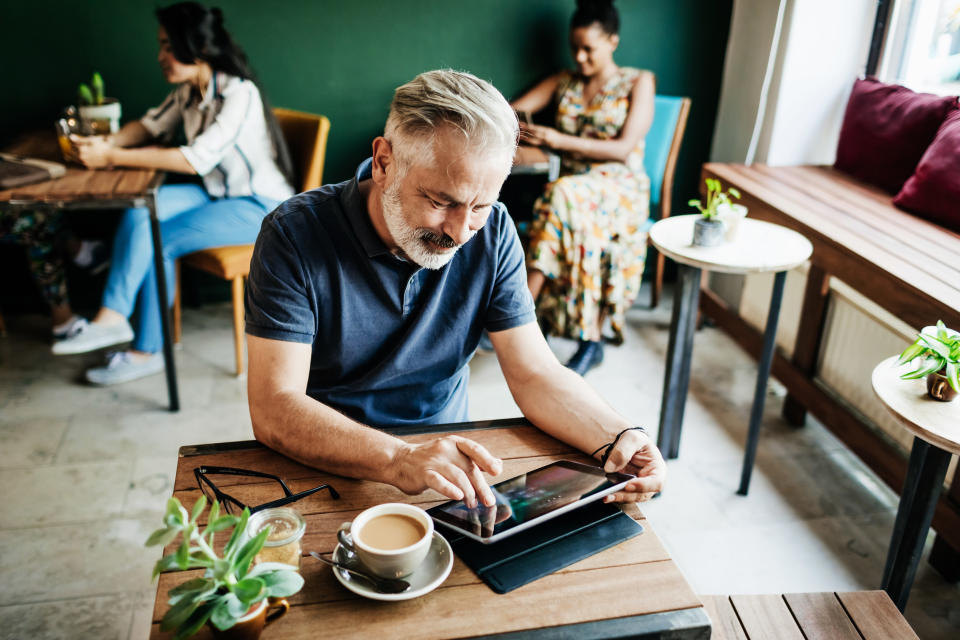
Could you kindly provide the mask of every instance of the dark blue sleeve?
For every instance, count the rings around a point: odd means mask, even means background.
[[[497,222],[499,232],[496,243],[497,257],[492,294],[484,322],[485,328],[491,332],[501,331],[536,321],[534,302],[527,286],[526,271],[523,250],[514,225],[503,204],[496,203],[491,222]]]
[[[284,231],[275,212],[265,218],[256,242],[247,283],[245,302],[246,333],[254,336],[290,342],[312,344],[316,333],[316,319],[311,291],[299,253]]]

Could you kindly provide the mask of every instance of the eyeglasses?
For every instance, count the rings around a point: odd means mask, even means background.
[[[218,500],[228,514],[241,513],[245,508],[249,508],[251,514],[265,509],[283,506],[290,504],[324,489],[329,490],[332,499],[339,499],[340,495],[331,485],[325,484],[294,494],[278,476],[262,472],[229,467],[207,466],[202,466],[194,468],[194,474],[200,489],[209,501]],[[269,479],[277,482],[281,487],[285,497],[255,506],[249,506],[218,488],[208,475],[229,475],[255,477]]]

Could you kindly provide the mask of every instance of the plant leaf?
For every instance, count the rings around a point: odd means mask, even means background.
[[[919,368],[912,372],[906,373],[899,377],[906,380],[923,378],[930,373],[938,371],[944,366],[943,360],[937,357],[928,357],[923,362]]]
[[[179,640],[194,635],[208,620],[219,602],[219,597],[201,604],[179,628],[174,636],[174,640]]]
[[[173,527],[167,527],[157,530],[152,533],[145,543],[145,547],[156,546],[165,546],[175,539],[180,530],[179,528]]]
[[[288,564],[276,562],[262,562],[255,565],[245,576],[249,578],[256,577],[264,577],[264,575],[274,572],[297,572],[296,568]]]
[[[249,605],[262,599],[267,596],[266,584],[262,578],[245,578],[232,587],[233,593],[243,602]]]
[[[926,346],[919,339],[902,352],[898,360],[898,364],[903,364],[912,360],[922,354],[926,350]]]
[[[270,531],[270,526],[262,530],[253,538],[247,541],[240,550],[236,557],[235,564],[238,577],[245,576],[250,564],[253,559],[263,546]]]
[[[225,515],[210,523],[209,523],[206,531],[210,533],[218,532],[237,524],[238,518],[235,516],[229,515]]]
[[[285,597],[290,596],[300,591],[304,584],[304,578],[296,571],[290,570],[272,572],[263,575],[262,578],[267,588],[267,593],[268,597]]]
[[[163,557],[155,564],[152,575],[152,579],[161,573],[173,570],[178,568],[178,562],[175,554]]]
[[[168,631],[180,628],[187,620],[200,604],[193,600],[182,600],[171,606],[161,621],[161,630]]]
[[[227,630],[235,625],[238,618],[231,614],[228,605],[231,598],[235,600],[237,598],[231,593],[224,596],[213,610],[210,619],[211,624],[221,631]]]
[[[960,369],[956,363],[951,362],[946,365],[946,370],[945,374],[949,384],[956,391],[960,394],[960,375],[957,374]]]
[[[94,102],[93,94],[90,89],[85,83],[81,83],[78,87],[78,99],[81,104],[91,105],[95,103]]]
[[[245,508],[241,515],[225,548],[223,554],[224,558],[231,559],[235,557],[236,551],[244,535],[245,528],[250,515],[248,508]]]
[[[220,505],[218,501],[214,500],[210,508],[208,515],[208,524],[216,521],[220,516]],[[205,531],[203,535],[207,535],[207,531]]]
[[[933,336],[929,336],[925,334],[921,334],[920,338],[925,342],[928,348],[944,358],[948,358],[950,354],[950,347],[938,338]]]
[[[201,494],[200,498],[196,502],[193,507],[190,521],[195,524],[202,513],[207,503],[207,499],[205,495]]]
[[[173,588],[168,591],[168,595],[173,596],[181,595],[186,592],[203,590],[212,585],[216,586],[213,580],[202,578],[194,578]]]
[[[213,564],[213,577],[220,582],[224,582],[229,575],[233,572],[234,566],[228,559],[216,559]]]
[[[185,537],[182,541],[175,554],[176,561],[178,566],[181,570],[185,570],[189,568],[190,552],[189,541]]]

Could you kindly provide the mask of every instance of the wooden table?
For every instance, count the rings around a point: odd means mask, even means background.
[[[0,207],[11,209],[92,209],[144,207],[149,211],[154,252],[154,262],[159,298],[162,302],[167,299],[165,275],[162,257],[162,244],[158,219],[156,213],[156,193],[166,174],[153,169],[129,169],[91,170],[75,165],[68,165],[66,175],[60,178],[6,190],[0,190]],[[25,136],[4,150],[13,154],[63,162],[56,138],[51,131],[50,135],[38,133]],[[179,401],[169,317],[161,301],[161,321],[163,336],[165,368],[170,411],[179,411]]]
[[[882,579],[882,587],[902,612],[905,608],[926,538],[941,491],[952,454],[960,454],[960,401],[940,402],[927,396],[925,380],[900,380],[899,374],[912,370],[908,365],[897,367],[895,356],[882,361],[873,371],[872,384],[876,395],[902,426],[914,434],[907,474],[902,491],[896,519]]]
[[[812,253],[812,245],[804,236],[781,226],[749,219],[741,220],[736,240],[713,247],[696,247],[691,245],[694,223],[699,214],[663,218],[650,229],[650,240],[655,247],[678,264],[679,288],[674,298],[657,444],[667,458],[677,458],[684,410],[689,384],[694,332],[699,302],[702,270],[739,274],[775,271],[774,286],[766,325],[749,428],[739,494],[747,495],[758,441],[760,426],[775,343],[777,325],[787,271],[805,262]]]
[[[263,638],[397,638],[506,637],[515,638],[550,637],[607,637],[678,638],[709,638],[710,625],[702,605],[638,508],[630,507],[626,511],[646,528],[641,535],[504,595],[497,595],[457,558],[449,578],[438,589],[420,598],[391,603],[366,600],[340,586],[330,568],[305,555],[307,551],[333,552],[337,527],[371,505],[392,501],[411,502],[427,508],[443,501],[440,495],[431,491],[411,497],[388,485],[342,478],[306,467],[254,442],[181,447],[173,494],[189,509],[200,494],[191,471],[201,464],[228,466],[267,471],[283,477],[295,492],[327,481],[342,494],[338,502],[320,492],[295,504],[307,522],[301,571],[307,583],[302,591],[291,598],[291,612],[265,631]],[[519,474],[559,459],[591,460],[519,419],[392,431],[412,443],[433,439],[437,433],[454,431],[479,442],[504,460],[503,478]],[[198,571],[164,573],[159,580],[151,638],[169,637],[159,631],[159,622],[167,609],[167,590],[197,575]],[[236,486],[221,488],[252,505],[267,499],[266,486],[252,478],[236,478]]]
[[[775,638],[779,640],[915,640],[917,636],[884,591],[861,591],[860,592],[703,596],[704,604],[714,625],[712,640],[741,640]]]

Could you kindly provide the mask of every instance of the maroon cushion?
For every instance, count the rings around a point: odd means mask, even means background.
[[[894,200],[894,204],[942,226],[960,232],[960,111],[956,111],[944,121],[935,138],[922,157],[914,173],[906,182]]]
[[[870,78],[856,80],[847,106],[839,138],[835,167],[852,176],[885,189],[892,194],[897,193],[914,171],[922,155],[934,138],[938,129],[948,114],[957,109],[957,99],[913,92],[905,87],[887,84]]]

